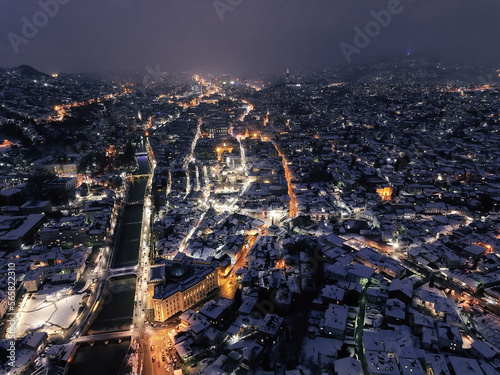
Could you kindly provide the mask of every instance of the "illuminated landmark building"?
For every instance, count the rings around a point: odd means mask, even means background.
[[[160,264],[152,266],[150,270],[150,279],[148,283],[148,294],[150,305],[154,310],[154,319],[157,321],[164,321],[179,312],[184,311],[206,298],[208,294],[219,286],[218,273],[218,265],[209,260],[205,260],[190,258],[186,256],[182,253],[178,253],[174,259],[165,261]]]

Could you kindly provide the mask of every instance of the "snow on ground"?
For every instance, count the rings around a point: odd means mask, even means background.
[[[305,361],[311,361],[315,363],[321,363],[325,365],[331,365],[336,358],[337,352],[341,347],[344,341],[322,337],[317,337],[313,339],[307,338],[304,342],[302,352]]]
[[[139,366],[139,357],[138,359],[139,346],[135,338],[132,342],[131,347],[132,350],[128,356],[127,363],[130,367],[131,369],[129,373],[128,374],[136,375],[140,373]]]
[[[49,334],[60,333],[69,327],[77,317],[84,295],[78,294],[72,294],[70,288],[57,288],[59,289],[42,290],[35,294],[25,302],[20,310],[21,315],[16,328],[16,337],[20,337],[25,335],[27,331],[32,330],[41,329]]]
[[[495,316],[494,314],[486,313],[485,315],[473,318],[474,324],[481,335],[494,346],[500,349],[500,317]]]

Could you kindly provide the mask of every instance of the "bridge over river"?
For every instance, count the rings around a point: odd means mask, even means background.
[[[112,332],[108,333],[94,334],[93,335],[81,336],[72,340],[72,343],[94,343],[98,341],[121,340],[126,338],[130,338],[132,335],[131,329],[126,331]]]

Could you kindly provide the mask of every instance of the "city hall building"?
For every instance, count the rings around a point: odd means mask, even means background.
[[[173,260],[167,260],[150,268],[150,277],[148,283],[148,295],[150,303],[150,307],[154,309],[154,319],[157,321],[164,321],[179,312],[184,311],[206,298],[208,294],[219,286],[218,274],[219,272],[217,264],[212,262],[210,258],[207,261],[199,259],[190,258],[179,252]]]

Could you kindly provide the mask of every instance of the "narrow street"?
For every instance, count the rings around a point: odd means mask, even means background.
[[[272,142],[275,147],[277,151],[279,156],[283,159],[283,167],[285,171],[285,177],[287,182],[288,188],[288,194],[290,199],[289,206],[289,214],[288,212],[289,217],[293,219],[293,218],[297,217],[298,213],[298,203],[296,199],[296,195],[294,191],[292,182],[293,178],[293,174],[290,168],[287,160],[284,154],[278,145],[274,141]]]
[[[367,291],[368,285],[366,285],[360,297],[359,309],[356,326],[355,337],[355,342],[356,340],[358,358],[362,364],[365,375],[370,375],[368,369],[366,358],[364,351],[363,344],[363,337],[364,323],[366,311]]]

